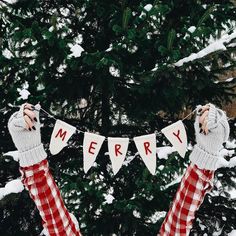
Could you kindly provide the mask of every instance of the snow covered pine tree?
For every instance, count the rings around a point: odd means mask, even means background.
[[[214,171],[221,167],[231,167],[231,163],[220,157],[219,152],[222,147],[222,144],[228,140],[230,128],[225,113],[221,110],[217,108],[212,104],[207,104],[207,105],[197,107],[197,114],[194,126],[196,138],[196,144],[190,156],[191,163],[184,174],[172,205],[160,229],[160,236],[185,236],[189,235],[196,212],[199,208],[204,199],[204,195],[212,189],[213,185]]]

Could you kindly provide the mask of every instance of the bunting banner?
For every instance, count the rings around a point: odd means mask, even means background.
[[[162,129],[161,131],[166,137],[170,142],[178,153],[179,153],[181,157],[184,157],[187,149],[187,137],[185,128],[183,122],[180,120]]]
[[[52,133],[50,142],[49,149],[52,155],[56,155],[57,154],[66,146],[67,146],[67,142],[70,138],[75,132],[76,131],[76,127],[70,125],[65,122],[61,121],[62,120],[57,119]]]
[[[136,145],[138,151],[141,157],[151,174],[155,175],[156,167],[156,136],[155,132],[154,134],[145,135],[133,138]]]
[[[91,168],[96,159],[96,158],[105,138],[104,136],[99,135],[92,133],[85,132],[84,136],[83,145],[83,158],[84,170],[86,174],[90,168]]]
[[[116,175],[119,170],[121,167],[125,159],[128,148],[129,142],[129,138],[116,138],[108,137],[108,148],[110,159],[111,159],[112,167],[114,175]]]
[[[109,156],[111,161],[113,173],[116,175],[122,166],[126,156],[130,139],[128,138],[109,137],[107,138],[103,136],[97,134],[86,132],[79,130],[67,123],[57,119],[52,116],[46,111],[41,107],[41,110],[46,114],[56,120],[56,121],[51,137],[49,148],[52,155],[58,154],[67,144],[67,143],[70,138],[75,132],[77,130],[80,132],[84,133],[83,146],[83,166],[85,174],[93,165],[105,139],[107,139]],[[141,158],[151,174],[155,175],[156,167],[156,159],[157,155],[156,142],[156,133],[134,137],[133,139]],[[170,142],[173,146],[173,149],[179,153],[181,157],[185,156],[187,149],[187,136],[186,132],[185,127],[182,121],[188,117],[196,111],[196,109],[184,118],[162,129],[161,131]]]

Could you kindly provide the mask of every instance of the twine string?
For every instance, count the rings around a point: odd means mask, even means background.
[[[48,116],[56,121],[57,119],[52,115],[44,109],[42,107],[39,109],[43,112]],[[195,109],[190,113],[184,117],[181,121],[183,121],[196,112],[197,108]],[[76,127],[76,131],[80,132],[78,133],[83,133],[84,135],[85,131],[81,130],[77,128]],[[154,132],[156,135],[161,134],[161,132],[156,131]],[[129,138],[129,141],[134,141],[134,140],[133,138]],[[105,137],[105,141],[109,140],[107,139],[109,138]],[[39,111],[39,110],[38,110],[34,108],[34,110]]]

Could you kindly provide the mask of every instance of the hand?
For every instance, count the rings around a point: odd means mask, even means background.
[[[206,105],[197,107],[197,114],[196,119],[194,124],[196,139],[196,143],[197,143],[194,147],[193,151],[190,155],[190,160],[200,168],[203,169],[214,170],[218,168],[223,165],[227,164],[224,159],[220,158],[219,152],[223,146],[221,145],[228,139],[229,133],[229,126],[225,112],[217,108],[212,104],[208,104]]]
[[[34,123],[38,121],[38,118],[37,120],[36,115],[34,111],[35,109],[35,107],[31,104],[26,103],[25,105],[24,103],[23,110],[24,118],[26,126],[26,130],[27,128],[30,132],[33,128],[33,130],[36,130]]]
[[[199,114],[197,115],[200,115],[199,119],[199,123],[200,133],[203,132],[203,134],[207,135],[209,133],[208,124],[208,117],[210,106],[208,103],[207,105],[206,105],[199,109]]]
[[[40,123],[39,118],[39,114],[40,106],[38,103],[35,107],[30,104],[26,103],[21,106],[19,111],[14,113],[10,118],[8,124],[8,128],[11,135],[14,143],[19,152],[19,158],[21,166],[26,166],[34,164],[41,160],[46,158],[46,154],[41,143]]]

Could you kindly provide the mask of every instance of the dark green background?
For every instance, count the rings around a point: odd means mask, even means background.
[[[8,49],[14,55],[8,59],[0,52],[0,92],[1,104],[0,115],[1,123],[0,152],[4,153],[15,149],[6,127],[8,118],[15,109],[10,106],[22,104],[17,90],[27,80],[31,94],[28,101],[32,103],[40,102],[42,106],[57,117],[85,131],[98,132],[103,135],[119,137],[124,136],[132,137],[156,131],[176,121],[186,109],[191,111],[196,105],[211,102],[221,107],[235,97],[235,81],[214,83],[235,67],[233,40],[225,45],[228,50],[215,52],[205,57],[186,64],[181,67],[175,67],[173,63],[209,45],[209,39],[217,39],[224,33],[233,33],[236,9],[233,1],[168,0],[162,1],[127,1],[85,0],[52,1],[21,0],[14,4],[0,7],[0,41],[1,51]],[[105,142],[97,158],[97,166],[93,168],[85,175],[82,168],[82,134],[76,134],[72,138],[68,147],[56,156],[49,156],[50,166],[68,207],[79,220],[82,233],[86,235],[132,235],[145,236],[156,235],[164,218],[152,223],[149,219],[156,211],[167,211],[176,191],[178,183],[164,190],[164,186],[172,181],[184,171],[189,162],[188,155],[183,159],[176,153],[171,154],[167,160],[157,158],[157,167],[164,165],[163,170],[157,169],[155,177],[150,174],[138,155],[128,166],[123,166],[114,178],[112,172],[109,158],[106,154],[108,146]],[[222,182],[222,187],[215,187],[214,194],[207,196],[197,215],[197,220],[194,224],[192,235],[201,235],[222,230],[218,235],[225,235],[236,227],[235,218],[236,213],[235,200],[230,198],[226,186],[235,188],[235,168],[217,170],[216,180]],[[0,201],[0,235],[39,235],[42,229],[41,221],[36,209],[27,192],[9,195]],[[9,180],[19,177],[18,164],[12,158],[0,155],[0,183],[2,188]],[[42,116],[42,138],[47,149],[54,122],[53,119]],[[80,58],[70,57],[69,43],[73,44],[80,34],[83,38],[81,45],[84,50]],[[185,122],[189,140],[194,145],[193,117]],[[115,199],[111,205],[104,204],[104,196],[112,187]],[[169,145],[168,141],[161,135],[157,135],[157,146]],[[111,65],[120,70],[120,77],[114,77],[108,72]],[[137,152],[133,142],[129,147],[128,157]],[[79,108],[82,97],[88,101],[88,107]],[[234,119],[231,119],[231,138],[235,137]],[[146,4],[152,4],[153,8],[148,12],[143,9]],[[192,33],[187,30],[192,25],[197,29]],[[140,219],[133,215],[134,211],[140,212]],[[64,65],[66,69],[57,71],[60,65]],[[199,222],[206,227],[201,230]],[[69,11],[68,15],[64,14],[65,9]],[[113,50],[106,51],[111,45]],[[69,103],[62,107],[65,100]],[[151,70],[157,66],[156,72]],[[142,12],[146,13],[140,18]]]

